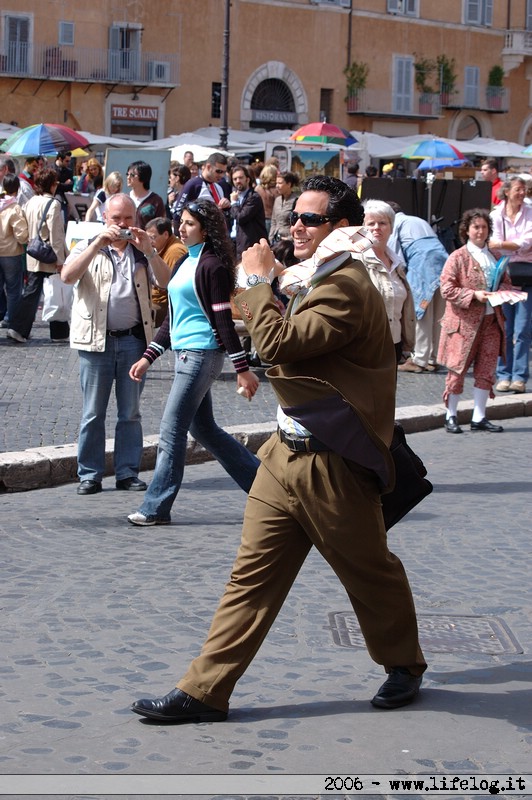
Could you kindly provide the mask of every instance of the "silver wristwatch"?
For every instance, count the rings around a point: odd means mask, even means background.
[[[246,283],[247,287],[252,287],[257,285],[260,283],[270,283],[269,277],[265,276],[260,276],[256,274],[251,274],[247,276]]]

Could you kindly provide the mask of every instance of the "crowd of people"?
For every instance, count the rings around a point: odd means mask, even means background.
[[[230,694],[264,639],[313,544],[331,565],[347,591],[374,660],[383,665],[388,677],[371,701],[386,710],[408,704],[417,696],[426,664],[419,646],[412,596],[401,562],[388,549],[379,496],[394,484],[391,457],[397,371],[423,375],[445,367],[446,432],[462,433],[457,414],[466,372],[473,366],[474,399],[471,432],[502,432],[486,415],[487,400],[497,391],[523,393],[527,388],[532,306],[526,275],[532,264],[532,206],[527,205],[525,180],[513,175],[499,183],[494,209],[467,209],[459,224],[462,246],[449,255],[429,225],[390,202],[358,199],[355,170],[342,179],[312,176],[299,189],[299,177],[275,161],[248,166],[215,151],[196,169],[191,151],[182,164],[170,163],[166,198],[151,190],[152,169],[145,160],[132,161],[124,178],[117,172],[107,175],[94,157],[72,171],[70,153],[62,152],[54,162],[28,157],[19,175],[8,158],[0,158],[0,291],[2,324],[15,344],[28,342],[47,276],[59,274],[62,284],[74,287],[70,320],[49,320],[52,342],[69,342],[79,355],[82,414],[78,444],[78,495],[97,495],[103,488],[107,410],[113,388],[118,408],[113,451],[116,490],[146,492],[138,508],[127,516],[132,526],[167,525],[182,482],[188,433],[206,447],[248,496],[241,549],[203,650],[173,691],[161,698],[137,700],[132,711],[162,721],[222,720],[226,717]],[[227,355],[235,369],[238,391],[250,400],[260,387],[245,346],[235,329],[235,310],[268,371],[278,401],[277,430],[256,456],[216,424],[210,390]],[[155,471],[149,487],[139,476],[143,444],[140,397],[149,366],[169,348],[174,352],[175,375],[162,419]],[[66,194],[72,189],[93,194],[87,217],[102,223],[96,235],[67,251],[65,244]],[[343,247],[339,232],[354,229],[367,243],[356,251]],[[39,235],[53,255],[41,260],[25,250]],[[516,305],[492,303],[496,291],[522,290]],[[284,295],[288,270],[297,270],[298,284]],[[358,536],[343,535],[355,524]]]

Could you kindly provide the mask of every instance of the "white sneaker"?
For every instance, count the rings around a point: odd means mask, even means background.
[[[128,520],[131,524],[139,526],[146,526],[165,525],[170,524],[172,518],[162,519],[158,518],[153,515],[145,515],[138,511],[128,515]]]
[[[16,331],[13,329],[8,328],[7,332],[7,336],[12,339],[18,342],[19,343],[26,343],[28,340]]]

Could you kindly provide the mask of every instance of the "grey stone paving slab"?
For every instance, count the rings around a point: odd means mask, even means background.
[[[311,553],[259,654],[235,690],[227,723],[161,727],[144,721],[128,711],[132,699],[168,692],[200,647],[236,552],[245,497],[215,462],[186,467],[184,486],[173,509],[174,523],[168,527],[136,530],[127,524],[126,515],[137,506],[138,496],[114,491],[112,479],[106,479],[102,495],[78,498],[73,485],[0,496],[0,605],[1,675],[0,774],[87,774],[288,773],[529,773],[532,738],[530,703],[532,684],[532,599],[529,576],[532,418],[504,420],[505,434],[447,435],[441,430],[413,434],[409,439],[428,467],[435,493],[390,532],[391,547],[404,561],[421,615],[502,621],[521,651],[490,654],[479,650],[426,651],[429,667],[419,701],[393,713],[373,709],[368,701],[382,681],[382,671],[361,647],[341,647],[334,641],[329,614],[351,611],[335,576],[317,554]]]

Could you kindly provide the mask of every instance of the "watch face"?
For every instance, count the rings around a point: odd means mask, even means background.
[[[254,274],[252,274],[247,277],[247,283],[249,286],[253,286],[257,284],[258,282],[258,276]]]

